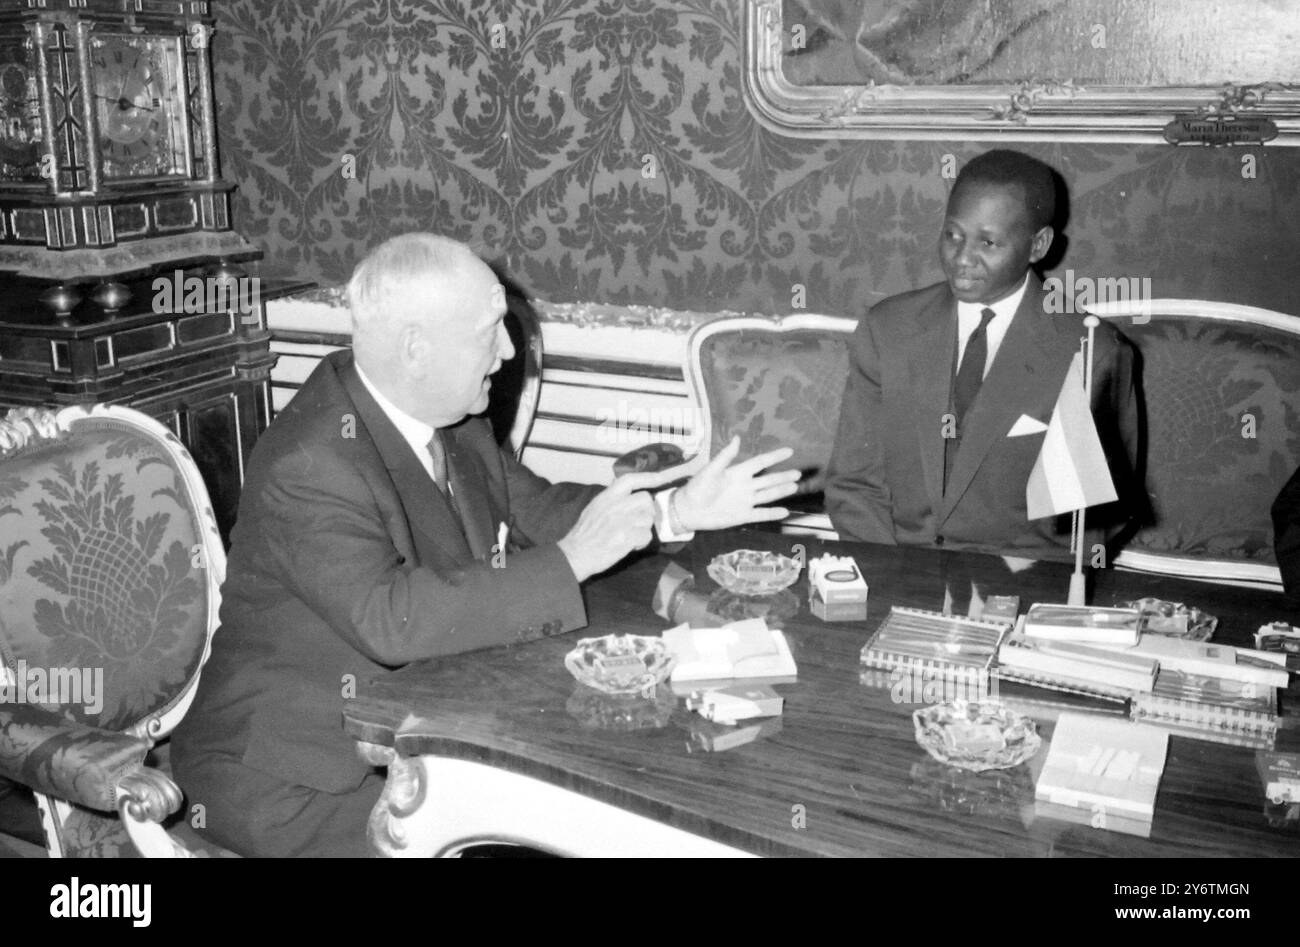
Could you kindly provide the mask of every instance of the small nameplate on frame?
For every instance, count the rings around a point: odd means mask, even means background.
[[[1231,117],[1185,115],[1177,117],[1163,128],[1165,140],[1172,144],[1200,144],[1212,146],[1260,145],[1278,136],[1278,130],[1274,122],[1264,116],[1241,116]]]

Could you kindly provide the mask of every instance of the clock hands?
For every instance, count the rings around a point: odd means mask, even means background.
[[[136,110],[150,112],[156,111],[155,108],[137,104],[137,103],[120,95],[115,99],[110,96],[96,94],[95,97],[111,102],[115,102],[119,111],[127,111]]]

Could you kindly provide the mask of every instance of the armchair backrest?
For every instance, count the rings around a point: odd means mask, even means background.
[[[516,351],[514,357],[503,365],[493,379],[489,399],[488,416],[500,442],[507,442],[517,458],[521,457],[536,415],[541,392],[543,353],[543,342],[540,322],[530,303],[521,296],[507,294],[508,314],[506,326]]]
[[[698,418],[698,450],[709,457],[739,434],[742,459],[787,445],[796,453],[783,467],[806,471],[800,493],[818,493],[822,488],[837,429],[840,403],[848,368],[848,341],[857,324],[855,319],[803,313],[779,318],[726,316],[696,327],[689,341],[688,374]]]
[[[1147,435],[1146,480],[1155,520],[1136,535],[1127,549],[1133,553],[1164,554],[1254,564],[1274,573],[1273,531],[1269,511],[1273,500],[1300,463],[1300,318],[1253,307],[1200,300],[1159,299],[1144,303],[1126,302],[1094,306],[1091,311],[1116,324],[1140,352]]]
[[[49,411],[17,410],[0,421],[0,649],[13,695],[30,702],[56,702],[65,718],[103,729],[156,739],[168,733],[187,710],[216,625],[226,559],[202,477],[179,439],[156,421],[127,407],[96,406]]]

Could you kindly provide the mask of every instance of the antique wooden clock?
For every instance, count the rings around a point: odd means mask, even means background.
[[[244,465],[255,438],[269,421],[269,374],[273,363],[263,308],[269,293],[249,268],[262,254],[233,230],[231,220],[231,185],[220,178],[210,55],[215,22],[208,2],[176,0],[0,0],[0,405],[51,405],[95,401],[130,404],[163,419],[186,442],[203,470],[224,532],[232,523]],[[194,299],[193,293],[159,292],[157,281],[212,284],[214,278],[225,284],[245,283],[243,291],[179,308],[167,300]]]
[[[260,254],[230,227],[230,185],[220,180],[210,59],[213,22],[207,2],[148,0],[0,0],[0,270],[75,285],[131,277],[162,266],[218,257],[233,261],[254,259]]]

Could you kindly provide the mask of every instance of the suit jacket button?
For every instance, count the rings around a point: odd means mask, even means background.
[[[941,535],[937,535],[934,542],[936,546],[944,546],[944,537]]]

